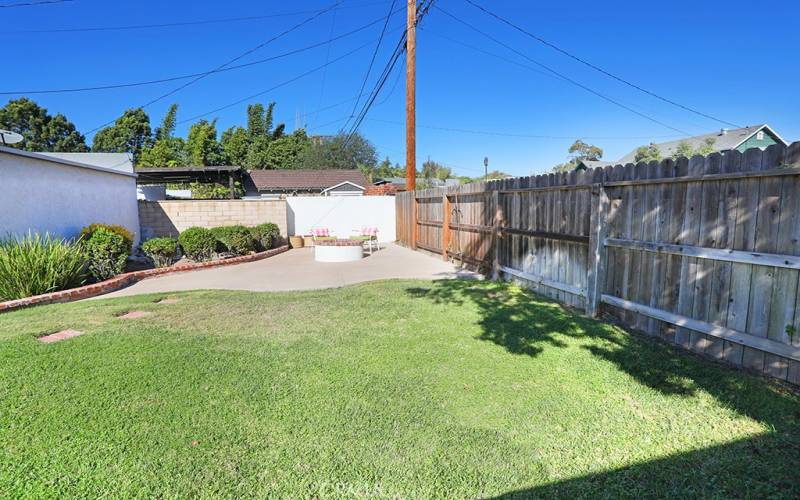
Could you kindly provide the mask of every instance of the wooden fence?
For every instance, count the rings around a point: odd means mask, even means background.
[[[800,385],[800,167],[800,141],[789,146],[775,145],[768,148],[657,162],[622,165],[591,170],[471,184],[456,188],[420,190],[397,195],[397,232],[400,244],[439,254],[495,276],[516,280],[542,294],[595,316],[600,314],[693,351]]]

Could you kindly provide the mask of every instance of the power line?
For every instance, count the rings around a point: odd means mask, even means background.
[[[227,72],[262,64],[317,48],[323,46],[365,30],[383,20],[383,16],[369,23],[321,42],[316,43],[273,56],[223,68],[213,70],[158,79],[126,83],[95,86],[70,88],[48,89],[20,91],[1,91],[0,95],[37,94],[71,93],[117,89],[151,85],[187,79],[200,76]]]
[[[371,108],[394,68],[398,60],[405,50],[405,44],[408,34],[408,29],[405,29],[400,39],[376,84],[358,116],[347,135],[345,143],[346,146],[355,134]],[[416,27],[428,12],[434,0],[422,0],[414,25]]]
[[[190,26],[231,23],[252,21],[282,17],[289,17],[320,12],[320,10],[303,10],[297,11],[271,14],[210,19],[191,21],[180,21],[163,23],[113,26],[85,27],[23,30],[9,31],[2,31],[0,34],[18,34],[35,33],[37,34],[56,33],[96,32],[113,31],[123,31]],[[344,6],[339,6],[338,9],[349,9],[378,4],[383,2],[366,2],[361,4]]]
[[[669,99],[644,88],[612,73],[582,58],[575,55],[521,27],[509,20],[491,11],[471,0],[463,0],[478,9],[533,39],[565,55],[570,58],[587,66],[609,77],[635,89],[662,101],[687,111],[714,121],[738,128],[741,128],[741,126],[715,117]]]
[[[369,41],[342,55],[333,59],[328,62],[293,77],[265,90],[259,92],[214,109],[177,122],[177,124],[181,124],[224,110],[252,99],[277,89],[323,69],[328,66],[333,64],[365,48],[373,42]]]
[[[571,84],[583,89],[602,99],[652,122],[679,133],[685,136],[691,136],[692,134],[669,125],[657,119],[636,110],[581,83],[534,59],[513,47],[503,42],[436,5],[437,9],[449,17],[475,31],[498,44],[513,52]]]
[[[317,110],[314,112],[313,117],[314,123],[318,117],[319,113],[319,108],[321,107],[326,83],[327,75],[327,66],[323,71],[321,80],[320,91],[317,106]],[[332,37],[336,24],[337,10],[335,9],[332,16],[329,37]],[[333,45],[332,43],[327,45],[325,62],[327,63],[330,59],[331,50]]]
[[[75,0],[40,0],[42,1],[29,2],[9,4],[0,4],[0,8],[12,8],[21,7],[36,6],[72,2]]]
[[[470,129],[429,125],[418,125],[418,127],[442,131],[472,134],[519,138],[546,139],[556,139],[554,140],[566,139],[570,140],[579,139],[611,140],[616,139],[624,140],[637,139],[672,138],[680,136],[674,135],[652,136],[600,136],[578,135],[563,136],[553,135],[510,133]],[[403,122],[373,118],[369,118],[369,120],[383,123],[399,125],[404,125]]]
[[[383,40],[389,20],[389,16],[387,16],[386,20],[383,26],[374,51],[371,58],[365,75],[351,111],[350,118],[353,118],[359,102],[363,94],[364,89],[368,80],[376,58]],[[389,15],[393,12],[396,0],[392,0],[389,9]],[[349,120],[345,123],[342,128],[346,127]]]

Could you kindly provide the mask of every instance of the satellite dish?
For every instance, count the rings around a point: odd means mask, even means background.
[[[23,140],[23,136],[15,132],[10,131],[2,129],[0,129],[0,141],[3,145],[7,145],[19,143]]]

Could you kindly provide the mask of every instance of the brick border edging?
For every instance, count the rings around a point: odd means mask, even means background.
[[[190,271],[257,261],[288,251],[289,245],[279,247],[262,252],[232,258],[218,261],[194,263],[155,269],[150,269],[125,273],[105,281],[70,289],[19,299],[4,302],[0,302],[0,313],[32,306],[61,302],[69,302],[93,297],[115,291],[147,278]]]

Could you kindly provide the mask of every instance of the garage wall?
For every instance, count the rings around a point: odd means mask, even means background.
[[[378,227],[378,239],[382,242],[396,241],[395,196],[338,196],[328,197],[312,196],[306,197],[300,196],[286,198],[287,208],[287,219],[289,235],[300,234],[308,234],[312,228],[327,228],[337,236],[346,238],[353,234],[354,229],[360,230],[362,226]]]
[[[135,234],[137,242],[139,238],[139,223],[136,196],[135,176],[131,173],[110,171],[102,168],[85,165],[55,162],[42,155],[31,153],[10,153],[7,148],[0,148],[0,238],[8,234],[21,235],[29,231],[41,233],[47,232],[69,238],[77,236],[83,226],[93,223],[105,223],[122,225]]]

